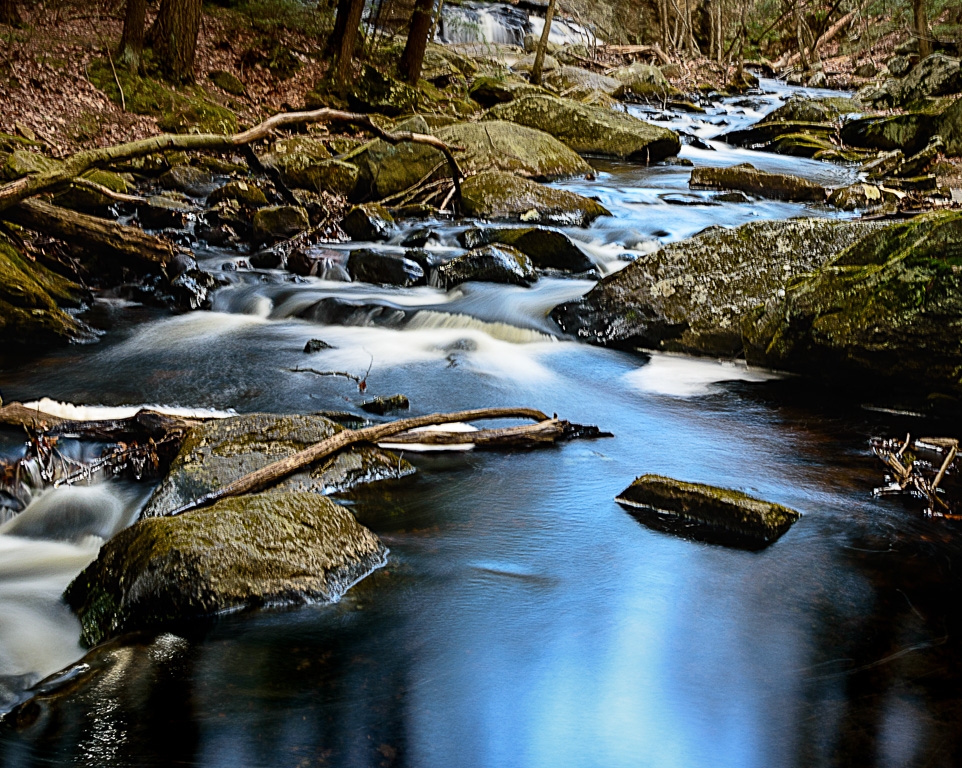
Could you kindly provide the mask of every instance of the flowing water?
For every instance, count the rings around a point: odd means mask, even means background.
[[[356,411],[363,397],[350,381],[290,371],[299,366],[368,374],[369,395],[408,394],[414,414],[483,406],[524,405],[612,431],[616,437],[535,451],[406,455],[420,470],[413,478],[359,492],[343,501],[390,546],[389,563],[333,605],[242,613],[187,625],[113,649],[106,671],[33,719],[0,726],[0,764],[279,766],[678,767],[706,766],[957,765],[960,752],[959,550],[956,524],[922,519],[911,504],[872,498],[882,474],[866,447],[870,435],[950,431],[955,425],[877,408],[816,386],[715,361],[597,349],[561,339],[545,313],[591,288],[588,280],[543,278],[531,289],[471,283],[447,293],[433,288],[395,289],[240,270],[216,296],[215,311],[175,316],[121,302],[99,302],[91,317],[110,331],[97,346],[63,350],[5,367],[1,389],[6,400],[44,397],[111,406],[147,403],[248,412]],[[0,529],[0,693],[11,706],[27,685],[81,658],[78,624],[57,597],[106,536],[131,521],[149,488],[126,482],[49,492]],[[598,163],[598,177],[560,185],[598,197],[616,214],[584,230],[570,230],[606,273],[641,253],[711,226],[804,215],[839,216],[823,207],[771,202],[717,203],[714,193],[687,190],[688,167]],[[735,488],[799,509],[803,519],[767,551],[747,552],[690,541],[646,528],[612,500],[634,477],[647,471]],[[681,153],[698,165],[744,162],[841,185],[854,177],[843,167],[729,148],[709,137],[758,119],[788,92],[766,81],[772,93],[739,107],[731,102],[696,117],[654,115],[704,142]],[[435,221],[432,248],[455,251],[459,227]],[[303,345],[316,337],[335,348],[306,356]],[[331,325],[332,302],[356,307]],[[230,253],[206,252],[208,267],[229,261]],[[20,442],[10,437],[2,450],[12,455]]]

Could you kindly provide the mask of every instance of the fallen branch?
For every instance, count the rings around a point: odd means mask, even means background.
[[[83,177],[79,177],[74,179],[70,182],[73,186],[86,188],[97,193],[102,196],[118,202],[136,204],[143,204],[147,202],[147,198],[136,195],[132,195],[116,192],[104,186]]]
[[[618,54],[627,56],[653,54],[666,65],[673,63],[667,55],[658,45],[651,46],[647,45],[609,45],[602,48],[603,52]]]
[[[389,132],[377,125],[369,116],[326,108],[312,111],[278,114],[247,130],[233,135],[205,134],[164,134],[124,144],[79,152],[67,158],[56,169],[43,173],[29,175],[0,186],[0,213],[34,196],[51,191],[81,175],[92,168],[105,166],[168,150],[227,152],[265,138],[278,129],[315,123],[336,121],[349,123],[365,128],[379,138],[391,144],[408,143],[423,144],[437,149],[445,156],[456,188],[460,197],[460,185],[463,175],[453,154],[453,148],[436,137],[407,131]]]
[[[565,435],[564,422],[554,418],[533,424],[506,428],[465,432],[425,431],[409,431],[393,436],[381,445],[387,447],[392,447],[396,445],[474,445],[480,447],[492,447],[518,445],[528,445],[536,443],[554,442]]]
[[[306,449],[246,475],[193,501],[174,510],[171,514],[177,515],[207,506],[221,499],[258,491],[276,483],[288,475],[344,448],[361,442],[376,443],[416,428],[441,424],[487,419],[525,418],[540,422],[552,421],[548,416],[537,410],[521,408],[486,408],[443,414],[435,414],[407,419],[357,430],[346,429]]]

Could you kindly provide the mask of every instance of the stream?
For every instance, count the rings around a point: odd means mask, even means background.
[[[391,548],[388,565],[356,586],[337,604],[233,614],[174,628],[159,638],[117,650],[114,668],[31,724],[0,728],[0,765],[398,766],[450,768],[866,766],[957,765],[962,752],[962,647],[958,648],[959,524],[922,518],[915,503],[872,497],[883,475],[867,444],[871,435],[943,434],[956,426],[737,364],[595,348],[561,338],[546,313],[590,289],[590,280],[544,277],[530,289],[474,283],[446,292],[433,288],[397,289],[240,269],[215,296],[214,311],[173,315],[125,301],[98,301],[89,316],[109,331],[96,346],[67,348],[23,361],[4,360],[0,388],[5,401],[39,399],[111,406],[146,404],[253,412],[352,411],[372,395],[407,394],[413,415],[486,406],[527,406],[613,432],[616,437],[534,451],[404,454],[419,470],[414,477],[366,488],[340,499]],[[45,493],[21,514],[34,516],[33,539],[17,534],[15,519],[0,526],[0,713],[30,684],[80,659],[79,624],[58,596],[109,535],[133,521],[151,488],[126,481]],[[600,199],[615,215],[569,233],[607,274],[639,255],[712,226],[803,216],[844,216],[828,207],[768,201],[717,202],[715,192],[688,190],[689,166],[594,162],[598,177],[557,184]],[[636,476],[651,472],[733,488],[798,509],[804,517],[766,551],[750,552],[695,542],[646,528],[613,501]],[[700,139],[680,153],[696,165],[752,164],[837,186],[855,180],[851,168],[728,147],[711,137],[753,123],[797,89],[763,80],[763,95],[735,98],[694,116],[631,106],[630,111]],[[348,325],[301,319],[324,298],[359,305]],[[302,366],[370,375],[365,396],[348,380],[291,372]],[[462,225],[434,221],[431,248],[455,250]],[[237,254],[198,251],[203,267],[219,269]],[[335,347],[307,356],[303,345],[315,337]],[[418,222],[377,247],[395,250]],[[12,456],[23,440],[7,434],[0,451]]]

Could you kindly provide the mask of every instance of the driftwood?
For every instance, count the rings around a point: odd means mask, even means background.
[[[258,491],[270,486],[292,473],[349,446],[361,443],[393,442],[393,438],[421,427],[486,419],[528,419],[538,422],[527,442],[557,439],[564,434],[566,422],[561,422],[537,410],[521,408],[486,408],[443,414],[436,414],[406,419],[356,430],[346,429],[302,451],[246,475],[175,510],[170,514],[177,515],[207,506],[221,499]],[[459,441],[477,443],[479,432],[460,433]],[[415,433],[420,443],[428,442],[430,433]],[[487,430],[489,442],[498,431],[505,435],[505,430]],[[520,432],[507,433],[511,439],[518,437]]]
[[[956,438],[920,438],[913,442],[910,435],[906,435],[905,441],[873,439],[871,446],[875,454],[889,469],[888,485],[875,489],[875,495],[882,496],[909,493],[926,499],[928,503],[926,514],[932,516],[958,518],[953,504],[940,493],[940,486],[957,458],[959,442]],[[916,454],[926,452],[934,456],[945,456],[936,466]],[[936,473],[935,466],[939,467]]]
[[[53,191],[69,183],[91,168],[101,167],[168,150],[199,151],[231,151],[267,137],[276,129],[322,122],[345,122],[362,127],[388,143],[395,144],[407,142],[427,145],[439,150],[446,158],[455,187],[460,193],[460,185],[463,175],[453,154],[453,148],[434,136],[403,131],[389,132],[374,123],[370,116],[326,108],[312,111],[278,114],[247,130],[233,135],[205,134],[166,134],[111,147],[82,151],[67,158],[55,169],[47,172],[29,175],[0,186],[0,214],[32,197]]]
[[[0,211],[0,218],[19,225],[27,229],[62,240],[117,261],[126,266],[141,266],[146,269],[162,267],[171,260],[175,253],[174,246],[167,240],[147,234],[135,227],[128,226],[109,220],[65,209],[40,200],[26,200],[16,206]]]
[[[665,52],[657,45],[652,46],[646,45],[609,45],[602,48],[604,52],[627,56],[640,55],[654,55],[664,64],[671,64],[671,60]]]

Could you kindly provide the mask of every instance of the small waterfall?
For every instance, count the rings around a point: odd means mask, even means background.
[[[480,331],[494,339],[515,344],[522,344],[557,341],[553,336],[534,330],[527,329],[501,322],[486,322],[467,315],[432,311],[419,311],[407,324],[406,329],[411,330],[444,329],[458,329]]]
[[[531,29],[527,13],[508,5],[468,2],[458,6],[446,4],[442,10],[442,17],[439,32],[442,43],[470,43],[477,42],[501,44],[523,45],[524,37]]]

